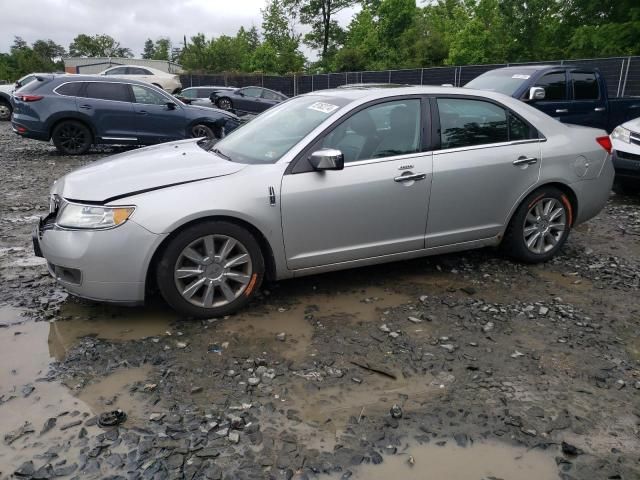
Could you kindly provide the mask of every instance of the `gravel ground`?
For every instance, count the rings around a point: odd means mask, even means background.
[[[600,216],[574,230],[560,255],[546,265],[528,266],[511,262],[492,249],[346,271],[267,285],[249,309],[229,318],[186,322],[175,318],[159,298],[145,308],[125,309],[92,304],[69,297],[51,281],[42,262],[31,254],[30,233],[37,218],[47,210],[47,192],[52,181],[71,170],[115,151],[103,149],[81,157],[62,157],[48,144],[17,138],[5,121],[0,127],[0,478],[184,478],[213,479],[396,478],[400,480],[421,478],[451,457],[453,469],[464,479],[498,478],[509,461],[515,462],[513,473],[503,473],[501,479],[640,479],[640,198],[613,196]],[[120,426],[100,427],[97,415],[119,408],[128,416]],[[490,472],[478,463],[480,456],[490,463]]]

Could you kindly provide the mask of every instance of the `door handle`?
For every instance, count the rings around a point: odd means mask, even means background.
[[[557,109],[556,108],[555,113],[568,113],[568,109]]]
[[[148,112],[144,110],[141,110],[136,113],[143,115],[147,115]]]
[[[594,108],[594,111],[598,112],[602,112],[606,110],[606,108],[604,107],[598,107]]]
[[[394,182],[398,182],[417,181],[426,179],[427,174],[423,173],[417,173],[419,174],[414,174],[402,175],[394,178]]]
[[[81,105],[80,104],[79,108],[88,110],[93,108],[89,105],[85,104]]]
[[[528,157],[522,156],[517,159],[517,160],[513,161],[513,165],[516,166],[526,165],[530,165],[534,164],[538,162],[538,159],[533,157]]]

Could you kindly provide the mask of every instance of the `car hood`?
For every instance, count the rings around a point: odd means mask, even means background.
[[[635,133],[640,133],[640,118],[635,118],[635,119],[625,122],[622,126],[627,129]]]
[[[204,150],[197,145],[198,139],[189,139],[140,149],[112,156],[83,167],[68,174],[56,182],[52,188],[52,193],[69,200],[90,202],[107,203],[133,195],[176,185],[233,174],[243,169],[247,165],[231,162]]]

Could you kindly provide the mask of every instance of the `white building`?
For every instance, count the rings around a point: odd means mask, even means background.
[[[67,57],[63,59],[66,73],[91,74],[96,74],[112,66],[121,65],[133,65],[151,67],[165,72],[179,74],[183,72],[182,68],[180,65],[173,62],[162,60],[141,59],[129,58],[105,57],[82,58],[84,57]]]

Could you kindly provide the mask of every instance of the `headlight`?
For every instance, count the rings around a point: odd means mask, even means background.
[[[617,126],[613,131],[611,135],[612,139],[614,139],[622,141],[626,143],[630,143],[630,134],[631,132],[627,129],[621,126]]]
[[[76,204],[72,203],[63,203],[56,222],[59,226],[64,228],[87,229],[105,229],[117,227],[125,222],[131,216],[136,208],[132,206],[112,207]]]

